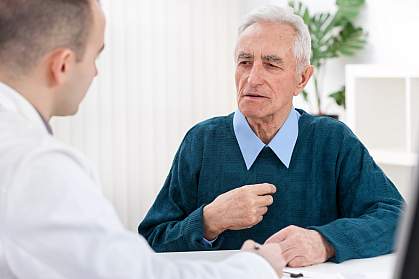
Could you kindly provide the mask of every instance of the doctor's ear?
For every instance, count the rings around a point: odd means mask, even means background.
[[[302,73],[297,74],[297,79],[298,81],[295,93],[294,92],[294,96],[296,96],[301,92],[302,92],[310,79],[314,72],[314,67],[311,65],[307,65],[309,66],[306,66],[302,72]]]
[[[74,52],[69,49],[57,49],[51,53],[47,58],[48,72],[48,81],[50,86],[55,86],[60,85],[66,82],[72,74],[72,71],[76,62],[76,56]]]

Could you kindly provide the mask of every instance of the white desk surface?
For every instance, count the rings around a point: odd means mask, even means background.
[[[378,257],[365,259],[351,260],[339,264],[331,263],[327,263],[301,268],[286,268],[287,271],[299,273],[299,272],[303,273],[305,278],[331,278],[354,279],[391,279],[395,261],[395,254],[391,254]],[[220,261],[233,254],[239,252],[231,250],[229,251],[220,251],[184,252],[162,253],[158,254],[175,261],[182,260],[194,261],[198,260],[202,260],[214,262]],[[287,278],[287,276],[283,276],[283,278]]]

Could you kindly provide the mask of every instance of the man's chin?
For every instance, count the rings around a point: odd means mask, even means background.
[[[240,110],[243,115],[247,118],[263,118],[264,115],[260,109],[252,108],[243,107],[239,107]]]
[[[71,109],[63,110],[58,112],[53,116],[63,117],[68,116],[72,116],[76,114],[79,110],[79,106],[76,107]]]

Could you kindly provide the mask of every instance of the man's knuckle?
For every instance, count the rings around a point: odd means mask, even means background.
[[[253,215],[253,216],[250,217],[249,220],[251,224],[254,224],[258,222],[258,217],[257,217]]]
[[[245,217],[246,224],[247,223],[251,223],[251,221],[253,217],[251,214],[247,214]]]

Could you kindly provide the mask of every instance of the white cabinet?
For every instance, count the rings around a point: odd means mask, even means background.
[[[362,65],[346,65],[346,101],[347,105],[346,118],[346,123],[366,146],[375,160],[396,185],[405,198],[409,199],[408,194],[414,178],[414,169],[418,163],[419,131],[419,69],[408,69],[401,66],[381,65]]]

